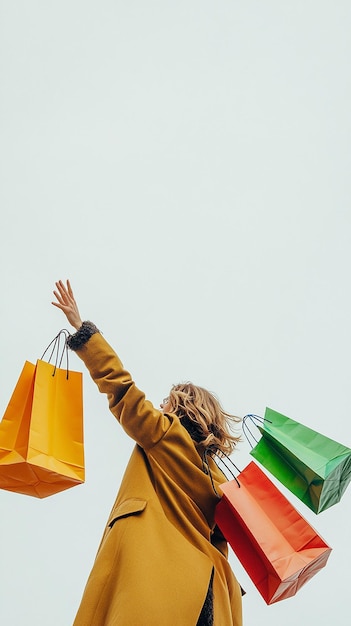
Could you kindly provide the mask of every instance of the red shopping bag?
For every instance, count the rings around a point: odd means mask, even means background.
[[[232,480],[220,485],[223,495],[216,508],[215,521],[263,598],[268,605],[295,595],[299,588],[325,566],[331,551],[328,545],[299,513],[256,464],[252,461],[239,475],[237,480]]]

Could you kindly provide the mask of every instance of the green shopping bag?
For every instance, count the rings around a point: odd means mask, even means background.
[[[243,429],[246,437],[251,444],[254,438],[255,444],[250,453],[259,462],[274,476],[306,505],[317,514],[339,502],[351,479],[351,449],[271,409],[266,408],[264,419],[254,415],[246,415],[243,421]],[[250,422],[255,424],[263,436],[257,442],[249,426]]]

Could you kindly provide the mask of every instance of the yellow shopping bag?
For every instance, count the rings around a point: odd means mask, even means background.
[[[60,331],[53,341],[54,345],[51,355],[56,351],[56,365],[38,359],[36,365],[26,361],[0,425],[0,488],[42,498],[84,482],[83,410],[82,391],[82,373],[68,370],[68,361],[66,369],[61,369],[62,357],[57,367],[60,338],[66,331]],[[64,350],[67,354],[66,344]]]

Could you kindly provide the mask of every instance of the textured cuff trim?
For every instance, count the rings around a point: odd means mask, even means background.
[[[78,331],[72,335],[67,338],[67,344],[70,349],[74,351],[78,350],[84,345],[85,345],[92,335],[100,332],[98,328],[92,322],[88,321],[84,321]]]

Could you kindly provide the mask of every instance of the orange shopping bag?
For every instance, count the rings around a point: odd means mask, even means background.
[[[57,364],[61,336],[65,337],[65,331],[61,331],[50,344],[54,344],[50,359],[56,349],[56,365],[38,359],[36,365],[26,361],[0,425],[0,488],[41,498],[48,496],[84,482],[83,412],[82,391],[82,373],[68,370],[68,356],[66,370],[60,368],[64,351],[68,354],[66,344],[58,367]]]

